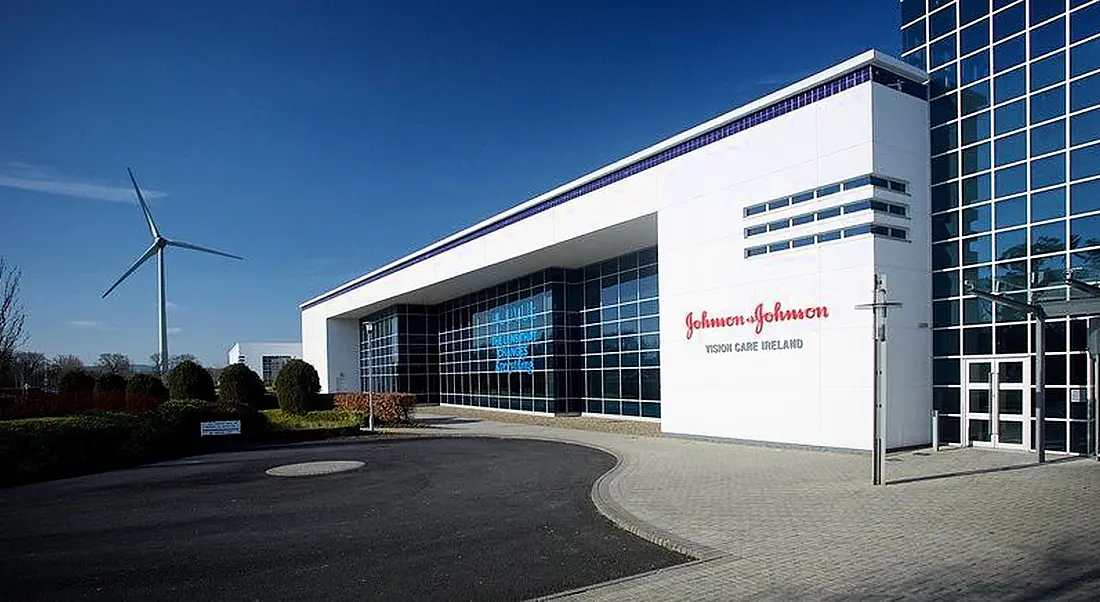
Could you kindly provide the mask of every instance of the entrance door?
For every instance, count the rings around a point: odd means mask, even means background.
[[[965,365],[965,388],[963,426],[966,440],[970,445],[1023,450],[1030,448],[1030,362],[1026,358],[1003,358],[976,360],[968,360]]]

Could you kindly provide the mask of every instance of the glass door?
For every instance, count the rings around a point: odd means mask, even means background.
[[[998,358],[967,361],[965,369],[965,396],[963,425],[966,439],[969,445],[1024,450],[1030,447],[1030,364],[1027,358]]]

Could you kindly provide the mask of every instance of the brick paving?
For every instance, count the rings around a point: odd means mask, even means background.
[[[630,601],[663,599],[906,600],[981,599],[998,600],[1096,600],[1100,591],[1100,463],[1086,458],[1062,459],[1037,467],[1032,455],[972,449],[894,453],[888,459],[888,486],[870,486],[870,455],[765,447],[679,438],[603,432],[527,423],[496,421],[496,414],[443,407],[422,409],[420,414],[434,433],[547,439],[595,446],[617,455],[620,464],[596,483],[592,496],[600,510],[630,531],[701,559],[693,563],[558,596],[570,600]]]

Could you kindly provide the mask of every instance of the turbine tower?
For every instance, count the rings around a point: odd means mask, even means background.
[[[242,260],[244,258],[216,250],[176,240],[171,240],[161,235],[156,225],[132,170],[127,167],[127,171],[137,196],[152,237],[152,244],[137,260],[101,297],[106,297],[145,262],[155,255],[157,258],[158,274],[159,349],[161,375],[167,372],[168,356],[165,287],[165,264],[164,255],[167,247],[177,247]]]

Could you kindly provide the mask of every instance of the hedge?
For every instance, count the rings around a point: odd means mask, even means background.
[[[152,409],[169,398],[169,391],[160,378],[156,375],[139,373],[131,376],[127,382],[126,391],[126,404],[128,410],[147,410]]]
[[[176,400],[163,403],[152,411],[140,414],[109,412],[95,412],[72,416],[0,421],[0,483],[9,484],[81,474],[202,451],[223,448],[241,439],[253,439],[264,436],[267,430],[267,417],[255,409],[243,404],[216,404],[200,400]],[[200,437],[200,421],[242,420],[242,436]]]
[[[413,420],[413,410],[418,397],[414,394],[404,393],[374,393],[370,395],[366,393],[337,393],[333,395],[335,406],[346,411],[363,413],[365,423],[371,406],[371,397],[373,397],[373,408],[374,420],[376,424],[410,424]]]
[[[279,403],[279,407],[285,412],[296,414],[302,414],[314,409],[318,409],[319,401],[316,397],[320,390],[319,378],[315,368],[305,361],[298,359],[291,359],[285,363],[278,373],[274,387]]]
[[[257,409],[263,409],[266,391],[262,378],[247,366],[243,364],[237,363],[228,366],[221,370],[218,379],[218,400],[224,403],[242,403],[247,404]]]
[[[212,378],[208,372],[198,364],[190,360],[185,360],[173,368],[168,374],[167,383],[171,399],[198,399],[211,402],[216,400],[214,383]]]
[[[112,373],[102,373],[95,378],[94,401],[96,408],[110,410],[122,410],[126,408],[126,394],[127,382],[124,376]]]

